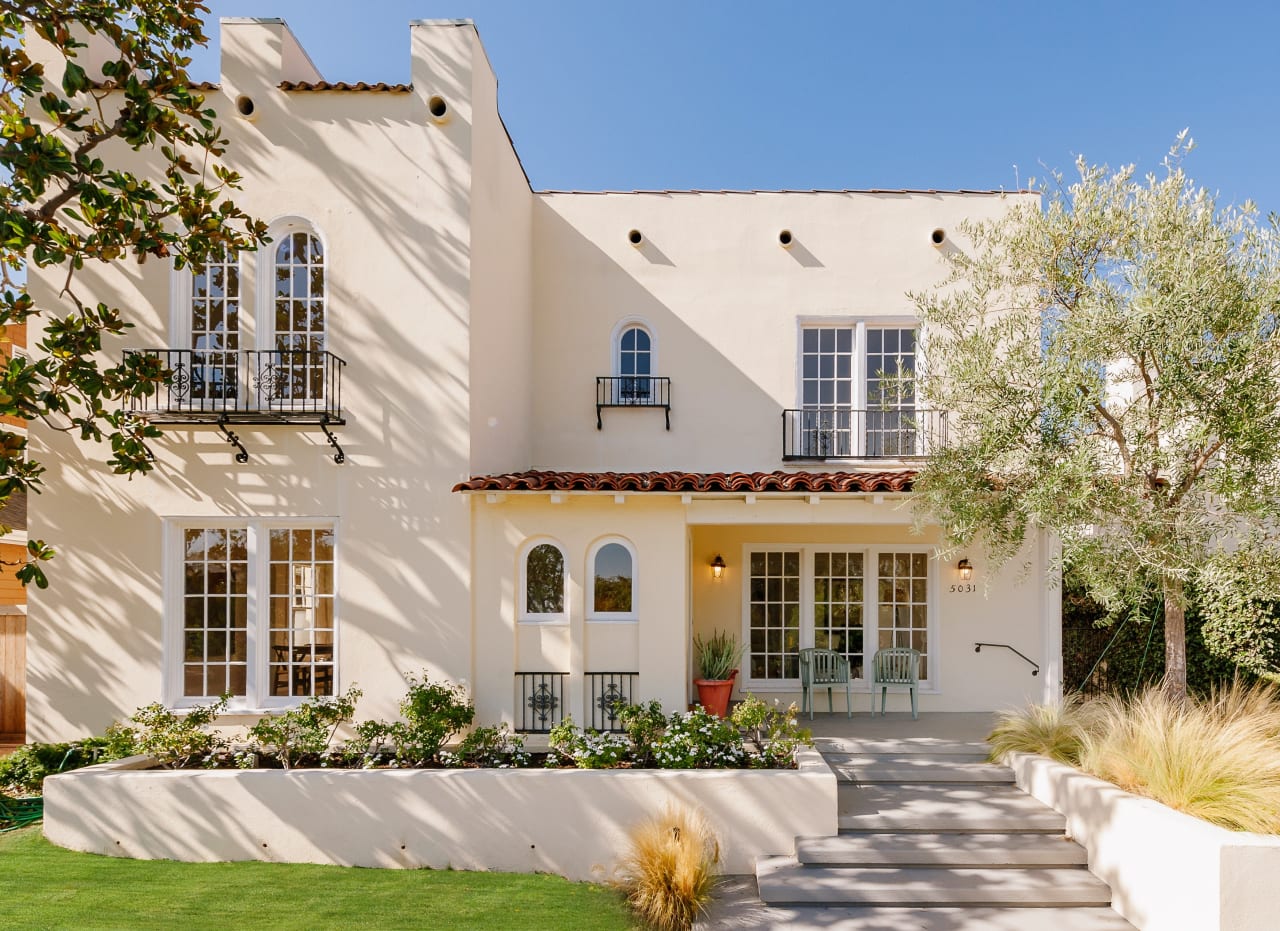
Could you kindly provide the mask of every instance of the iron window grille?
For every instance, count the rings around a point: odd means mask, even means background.
[[[634,702],[637,686],[638,672],[588,672],[586,676],[587,686],[587,710],[589,727],[596,730],[619,732],[623,730],[619,714],[620,709]]]
[[[562,722],[566,714],[565,699],[565,686],[569,674],[565,672],[516,672],[515,677],[516,731],[523,733],[546,733]]]

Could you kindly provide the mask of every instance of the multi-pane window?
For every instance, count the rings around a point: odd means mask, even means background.
[[[539,543],[529,550],[524,561],[524,617],[531,620],[562,619],[565,613],[565,563],[564,554],[560,547],[552,543]]]
[[[269,590],[270,640],[269,687],[271,696],[333,695],[334,674],[334,542],[332,529],[300,528],[274,528],[269,531]]]
[[[832,551],[819,551],[814,554],[813,584],[814,646],[843,654],[849,661],[851,673],[854,678],[861,678],[864,665],[863,615],[864,593],[864,554],[860,552]]]
[[[866,393],[868,406],[866,430],[867,455],[917,455],[918,438],[915,423],[915,399],[913,379],[915,371],[916,331],[912,328],[868,328],[866,356]]]
[[[186,529],[183,534],[183,630],[182,695],[188,697],[218,696],[228,692],[234,696],[247,696],[248,636],[248,559],[246,543],[247,531],[242,528]]]
[[[319,238],[309,232],[295,231],[283,234],[275,250],[274,277],[274,325],[275,349],[280,355],[274,374],[273,394],[275,401],[286,404],[323,399],[324,383],[324,361],[321,355],[325,349],[325,278],[323,249]]]
[[[281,524],[269,521],[247,521],[213,526],[185,525],[176,530],[182,553],[173,555],[181,578],[181,604],[174,607],[181,622],[180,681],[174,690],[182,699],[201,700],[228,693],[250,708],[305,696],[334,694],[335,687],[335,537],[332,525]]]
[[[240,348],[239,316],[240,306],[240,282],[238,256],[233,250],[210,259],[202,269],[193,272],[190,314],[190,347],[193,351],[191,370],[191,396],[193,401],[235,399],[237,391],[237,352]]]
[[[916,649],[921,653],[920,679],[928,679],[927,658],[928,618],[928,558],[924,553],[882,552],[878,555],[877,577],[878,625],[878,648],[905,647]]]
[[[648,331],[637,325],[623,330],[618,345],[618,373],[621,377],[618,383],[619,403],[649,400],[652,390],[652,339]]]
[[[800,553],[796,551],[757,551],[750,554],[748,595],[750,678],[759,681],[793,679],[799,675],[800,623]]]
[[[592,595],[592,613],[596,615],[631,615],[633,611],[633,586],[634,564],[631,551],[621,543],[609,542],[597,549],[593,562]]]

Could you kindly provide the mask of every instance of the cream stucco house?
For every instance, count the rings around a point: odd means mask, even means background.
[[[497,112],[497,81],[470,22],[414,22],[408,85],[327,84],[281,20],[223,19],[221,80],[202,88],[231,141],[229,163],[246,177],[239,204],[271,224],[272,245],[191,274],[149,263],[85,269],[86,283],[131,311],[138,328],[107,352],[163,352],[176,374],[170,391],[137,407],[165,429],[154,475],[129,482],[109,474],[100,451],[47,428],[30,430],[52,490],[33,505],[29,531],[60,548],[53,587],[31,594],[27,677],[30,738],[46,740],[97,731],[157,698],[177,707],[229,690],[245,716],[359,684],[362,716],[393,716],[407,670],[468,683],[481,719],[539,731],[569,712],[581,723],[607,725],[601,695],[660,699],[671,709],[691,701],[693,636],[729,629],[746,645],[738,690],[798,698],[797,650],[815,644],[845,651],[860,671],[877,645],[912,645],[925,653],[923,710],[980,711],[1053,696],[1060,689],[1058,594],[1045,580],[1052,541],[1042,538],[997,576],[971,553],[972,579],[934,556],[935,534],[911,532],[912,470],[946,434],[946,419],[886,390],[881,376],[913,365],[917,333],[905,292],[936,282],[961,219],[994,217],[1023,195],[985,191],[533,192]],[[57,300],[54,275],[33,272],[30,286],[43,305]],[[974,650],[977,643],[1007,644],[1039,663],[1040,673],[1009,650]]]

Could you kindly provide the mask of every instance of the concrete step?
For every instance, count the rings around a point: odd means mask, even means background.
[[[804,866],[793,857],[771,857],[758,860],[756,872],[760,898],[767,904],[838,905],[902,905],[919,906],[952,905],[1041,907],[1108,906],[1111,900],[1110,887],[1086,870],[1054,868],[1013,870],[977,868],[876,868]]]
[[[880,867],[983,867],[988,868],[1063,867],[1087,866],[1087,851],[1064,836],[1045,834],[976,833],[888,834],[876,833],[859,833],[825,837],[796,838],[796,859],[806,865]]]
[[[985,759],[992,748],[984,741],[968,741],[937,738],[859,738],[838,737],[832,738],[816,737],[815,742],[816,748],[825,755],[829,753],[878,754],[900,755],[913,754],[979,756]]]
[[[1015,776],[1008,766],[985,763],[984,758],[958,754],[950,756],[904,755],[825,754],[824,758],[836,773],[838,780],[862,784],[955,783],[989,783],[1012,784]]]
[[[838,789],[839,809],[839,826],[842,831],[930,833],[1065,833],[1065,817],[1015,787],[998,785],[954,786],[946,785],[868,786],[840,785]]]

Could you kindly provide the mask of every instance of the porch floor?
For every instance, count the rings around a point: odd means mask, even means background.
[[[927,746],[930,742],[949,743],[984,741],[994,726],[997,716],[989,712],[968,713],[960,712],[921,712],[917,721],[913,720],[909,712],[889,712],[884,715],[855,711],[851,719],[839,707],[842,697],[836,699],[837,710],[833,713],[816,710],[812,722],[806,714],[800,716],[800,725],[811,730],[821,749],[835,749],[822,744],[832,740],[860,742],[871,742],[909,739]],[[825,700],[820,698],[819,707],[825,706]]]

